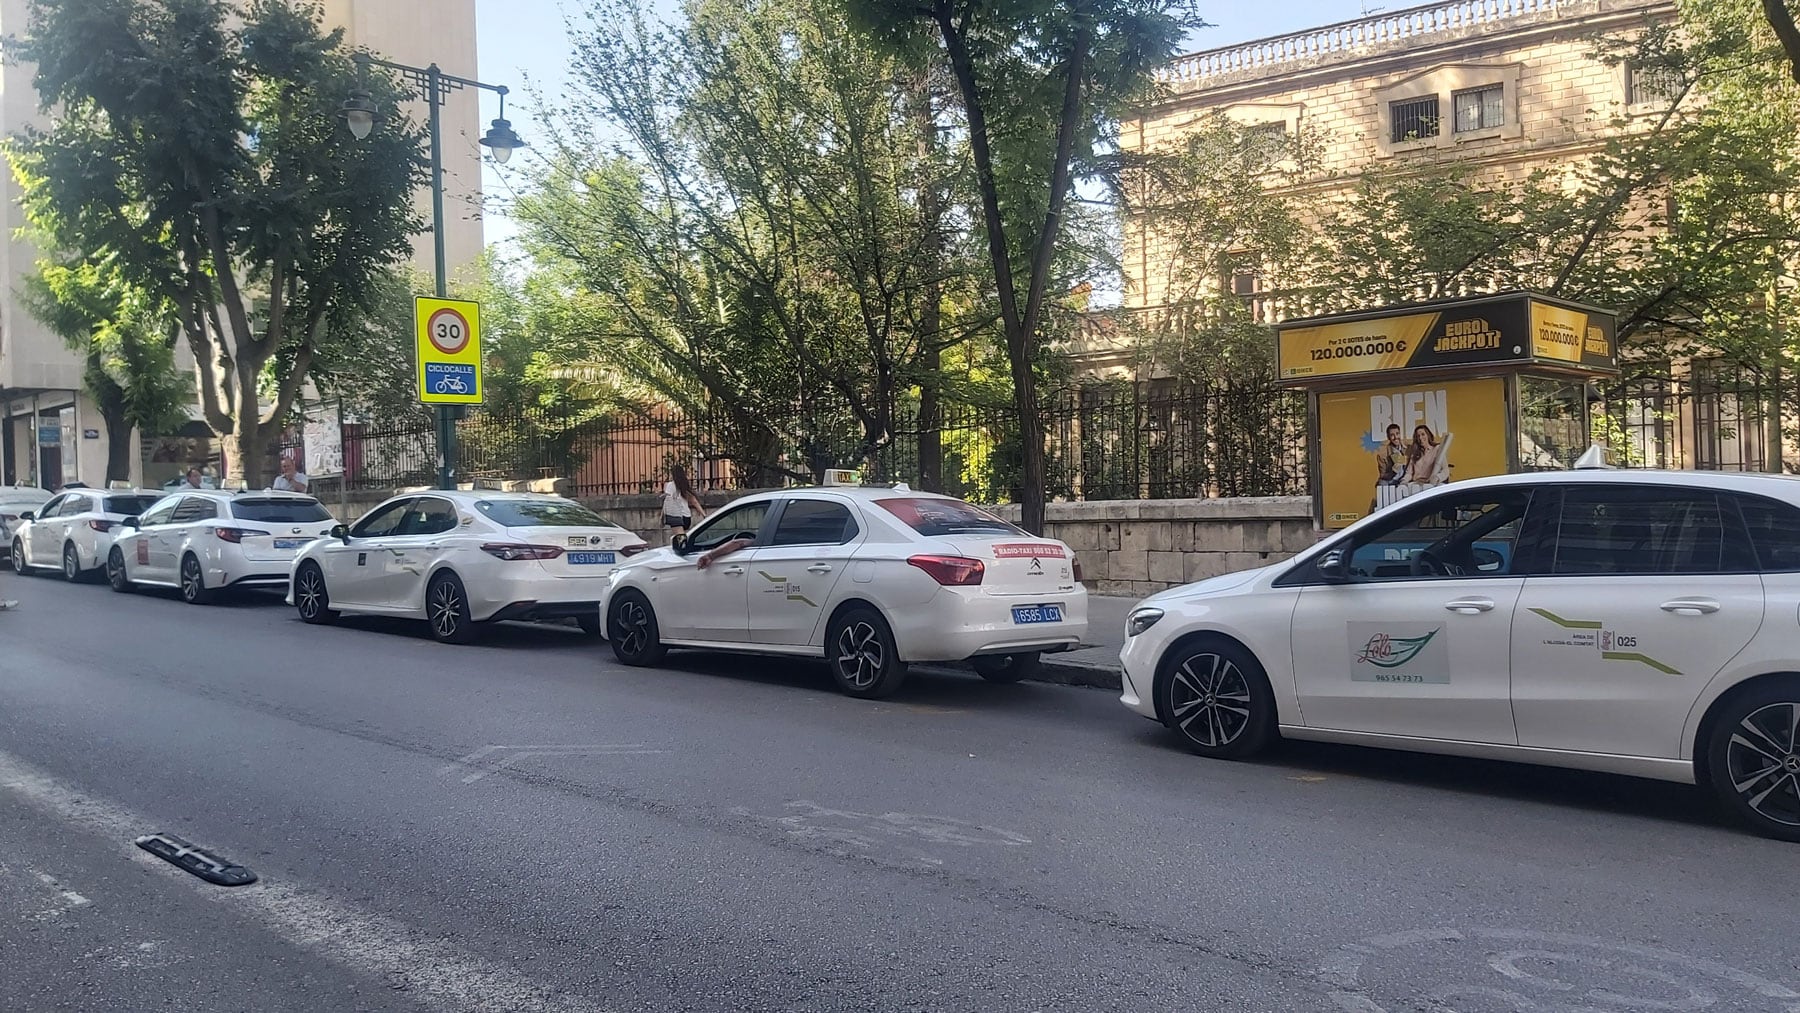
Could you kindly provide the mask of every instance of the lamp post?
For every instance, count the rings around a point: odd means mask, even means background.
[[[380,59],[361,51],[354,56],[360,79],[366,82],[367,70],[371,65],[393,70],[418,88],[428,102],[435,265],[435,293],[440,298],[448,297],[444,218],[443,168],[441,142],[441,108],[450,93],[470,88],[492,91],[501,96],[500,113],[479,143],[490,150],[497,164],[507,164],[514,150],[527,146],[505,118],[504,100],[510,89],[444,73],[434,62],[423,69]],[[446,490],[456,486],[457,437],[455,424],[462,406],[437,405],[437,421],[439,455],[438,486]],[[382,116],[367,90],[359,88],[341,106],[340,115],[358,141],[368,137]]]

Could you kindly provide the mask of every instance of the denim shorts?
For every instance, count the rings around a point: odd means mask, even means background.
[[[693,519],[689,516],[678,516],[665,514],[663,518],[663,523],[665,527],[677,527],[685,529],[691,527]]]

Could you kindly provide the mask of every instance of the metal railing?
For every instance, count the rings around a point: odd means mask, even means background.
[[[1264,69],[1272,70],[1339,54],[1355,54],[1370,47],[1533,15],[1555,15],[1575,6],[1591,6],[1593,0],[1449,0],[1396,11],[1376,13],[1357,19],[1181,56],[1157,73],[1160,81],[1173,87],[1192,86],[1220,76]]]

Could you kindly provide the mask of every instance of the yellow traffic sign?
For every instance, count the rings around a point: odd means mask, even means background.
[[[479,302],[419,297],[415,301],[416,352],[420,402],[427,404],[479,404],[483,400]]]

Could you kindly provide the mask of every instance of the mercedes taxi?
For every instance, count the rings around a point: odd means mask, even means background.
[[[1702,784],[1749,827],[1770,836],[1800,842],[1800,480],[1777,475],[1584,469],[1459,481],[1379,511],[1287,562],[1179,587],[1147,598],[1127,616],[1122,703],[1162,723],[1193,751],[1215,758],[1249,758],[1279,736],[1535,763]]]
[[[605,633],[618,660],[629,665],[653,665],[672,647],[824,658],[840,690],[855,697],[881,697],[897,690],[910,662],[969,661],[985,679],[1013,682],[1035,671],[1042,653],[1073,649],[1087,630],[1087,597],[1076,555],[1060,540],[1036,537],[961,500],[907,489],[829,485],[753,495],[732,502],[673,545],[642,554],[613,571],[604,603]]]

